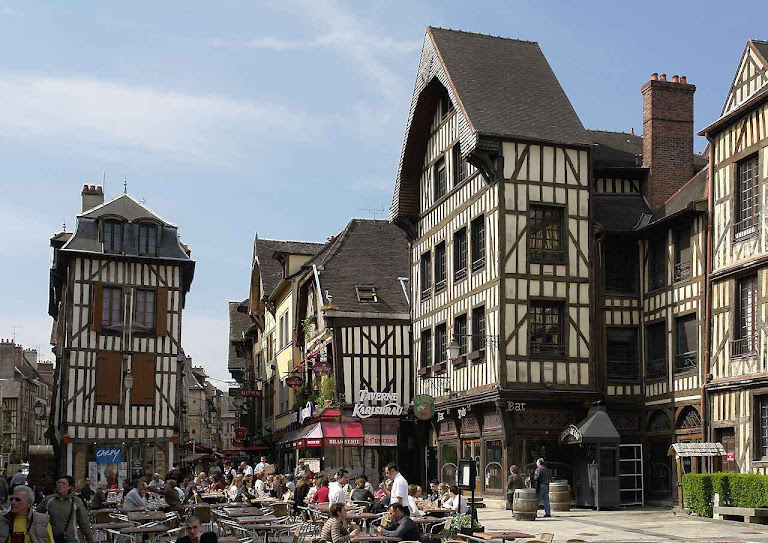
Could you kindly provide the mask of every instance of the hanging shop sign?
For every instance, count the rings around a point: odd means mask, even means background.
[[[122,449],[119,447],[98,447],[96,450],[96,460],[97,464],[118,464],[122,462]]]
[[[519,402],[507,401],[507,407],[506,412],[521,412],[526,410],[526,402]]]
[[[306,420],[313,417],[314,411],[314,402],[308,401],[304,408],[300,409],[298,417],[298,423],[302,423]]]
[[[240,391],[239,395],[243,397],[262,397],[262,391],[260,390],[246,389],[240,389]]]
[[[559,438],[559,442],[563,444],[578,444],[582,442],[582,435],[579,429],[574,425],[570,425],[561,432]]]
[[[359,402],[354,405],[352,417],[367,418],[373,416],[401,416],[403,412],[403,406],[399,402],[398,394],[394,392],[376,392],[368,390],[361,390]],[[377,402],[385,402],[384,405],[370,405]]]
[[[413,400],[414,404],[414,414],[418,420],[431,420],[435,413],[435,400],[433,396],[423,394],[415,396]]]
[[[234,432],[235,438],[238,441],[243,441],[247,435],[247,429],[243,427],[237,427],[239,428],[235,428]]]
[[[304,382],[302,377],[297,375],[293,375],[285,378],[285,384],[292,388],[300,388]]]

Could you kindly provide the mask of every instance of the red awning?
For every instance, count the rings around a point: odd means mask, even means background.
[[[332,422],[322,421],[323,436],[326,445],[333,446],[362,446],[364,441],[364,437],[361,426],[359,422]]]

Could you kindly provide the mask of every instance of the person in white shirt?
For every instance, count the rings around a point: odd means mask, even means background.
[[[256,497],[263,497],[266,493],[265,487],[264,476],[263,472],[257,472],[255,476],[254,488],[254,492]]]
[[[162,488],[164,484],[164,483],[165,482],[160,479],[160,474],[158,473],[154,473],[151,480],[148,484],[149,488]]]
[[[386,470],[387,477],[392,481],[392,488],[390,492],[383,483],[380,486],[386,496],[389,497],[389,504],[399,503],[405,507],[408,505],[408,482],[400,473],[396,464],[392,463],[387,465]]]
[[[450,505],[447,506],[454,511],[459,514],[464,514],[468,513],[469,509],[466,500],[460,493],[458,486],[453,485],[450,489]]]
[[[242,471],[242,475],[245,477],[249,477],[253,476],[254,472],[253,468],[248,464],[244,461],[242,462],[241,463],[240,468]]]
[[[261,456],[260,461],[254,468],[255,472],[263,471],[265,469],[270,466],[270,464],[266,462],[266,458],[265,456]]]
[[[408,506],[411,517],[417,517],[424,516],[424,514],[419,508],[416,502],[416,498],[418,497],[418,486],[413,484],[408,486]]]
[[[335,503],[346,503],[347,496],[344,487],[349,482],[348,472],[345,470],[339,470],[336,474],[336,480],[329,485],[329,502],[331,505]]]

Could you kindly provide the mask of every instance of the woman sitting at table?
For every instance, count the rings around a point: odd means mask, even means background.
[[[374,499],[373,495],[366,487],[366,482],[364,478],[359,478],[355,480],[354,489],[351,493],[351,500],[355,502],[361,501],[372,503]]]
[[[310,501],[313,503],[329,503],[329,482],[327,478],[324,478],[320,481],[318,489],[312,497]]]
[[[106,481],[101,480],[97,485],[97,489],[92,498],[91,501],[90,509],[95,510],[104,508],[106,503],[107,499],[104,493],[107,486]]]
[[[311,476],[306,472],[300,479],[296,487],[294,505],[294,515],[298,515],[300,506],[305,507],[305,500],[312,485],[311,482]]]
[[[468,505],[465,498],[460,493],[458,486],[455,485],[450,488],[450,498],[449,503],[444,505],[458,514],[465,514],[469,511]]]
[[[214,481],[213,485],[209,488],[209,491],[221,491],[225,488],[221,474],[218,474],[214,476]]]
[[[257,472],[254,476],[255,481],[254,482],[254,494],[258,497],[263,497],[267,495],[265,483],[265,478],[263,472]]]
[[[235,479],[234,483],[229,487],[228,491],[228,498],[230,502],[241,502],[243,498],[241,494],[243,486],[243,475],[239,474]]]
[[[449,503],[451,499],[449,490],[449,486],[445,483],[440,483],[438,487],[438,493],[440,497],[439,500],[441,507],[447,508]]]
[[[358,535],[358,530],[348,531],[346,520],[345,504],[341,503],[334,503],[329,509],[329,517],[323,526],[319,537],[329,543],[348,543],[350,540]]]
[[[308,493],[305,499],[305,503],[310,503],[315,494],[319,488],[322,480],[322,477],[319,475],[316,477],[310,474],[310,485]]]
[[[407,489],[408,495],[408,504],[409,512],[412,517],[417,517],[424,516],[424,514],[419,508],[416,501],[418,494],[419,487],[414,484],[410,484]]]

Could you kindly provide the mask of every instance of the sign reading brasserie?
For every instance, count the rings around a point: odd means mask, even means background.
[[[352,417],[367,418],[373,416],[400,416],[403,412],[403,406],[399,402],[398,394],[394,392],[377,392],[366,390],[361,390],[359,402],[354,405]],[[374,402],[384,402],[384,405],[370,405]]]

